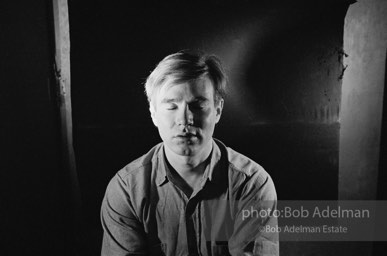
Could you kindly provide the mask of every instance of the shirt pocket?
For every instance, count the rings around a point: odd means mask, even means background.
[[[165,243],[158,243],[160,244],[152,245],[150,248],[150,255],[159,256],[163,256],[167,255],[167,244]]]
[[[212,245],[212,255],[215,256],[231,256],[229,252],[228,243],[226,242],[217,242],[216,244]]]

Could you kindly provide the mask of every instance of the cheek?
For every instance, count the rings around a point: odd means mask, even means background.
[[[201,118],[201,126],[205,129],[209,129],[211,130],[215,126],[217,118],[215,114],[211,113],[210,113],[208,114],[207,114]]]
[[[165,112],[160,112],[156,115],[157,121],[160,127],[158,128],[164,128],[172,127],[174,123],[174,119],[172,115],[164,113]]]

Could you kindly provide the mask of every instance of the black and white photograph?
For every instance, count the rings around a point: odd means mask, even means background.
[[[109,256],[127,256],[131,255],[168,256],[381,256],[387,252],[387,109],[386,105],[387,55],[387,0],[196,0],[91,1],[87,0],[0,0],[0,111],[1,115],[0,202],[0,255]]]

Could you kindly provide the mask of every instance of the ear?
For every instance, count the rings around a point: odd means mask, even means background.
[[[157,123],[156,112],[154,105],[152,102],[149,102],[149,109],[151,116],[153,122],[156,127],[157,127]]]
[[[216,105],[215,107],[216,113],[216,123],[218,123],[220,119],[222,113],[224,101],[223,99],[220,99]]]

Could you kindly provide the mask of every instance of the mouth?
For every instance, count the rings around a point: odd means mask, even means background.
[[[189,139],[195,137],[196,137],[196,135],[192,133],[182,133],[178,134],[174,137],[184,139]]]

